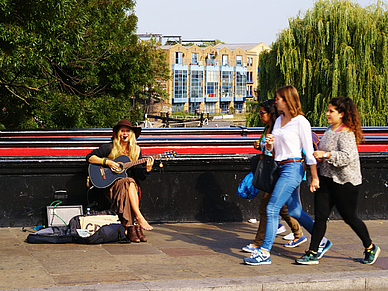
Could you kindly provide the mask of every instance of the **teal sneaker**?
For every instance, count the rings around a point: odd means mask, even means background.
[[[380,253],[380,248],[376,245],[374,244],[372,249],[365,249],[364,253],[365,255],[364,259],[361,262],[364,264],[370,264],[368,265],[374,264],[378,257]]]
[[[319,264],[319,260],[317,254],[314,254],[310,251],[306,251],[305,255],[304,255],[300,258],[295,260],[296,263],[301,264],[308,265],[315,264]]]
[[[331,248],[333,244],[328,240],[324,237],[320,243],[317,253],[318,260],[319,259],[321,259],[326,252]]]

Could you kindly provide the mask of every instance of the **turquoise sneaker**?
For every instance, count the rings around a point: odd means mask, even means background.
[[[365,249],[364,253],[365,255],[364,259],[361,262],[364,264],[368,264],[370,265],[374,263],[377,259],[379,255],[381,250],[380,249],[377,245],[374,244],[372,249]]]
[[[250,265],[260,265],[271,264],[271,259],[269,253],[268,255],[264,254],[259,248],[259,250],[255,250],[252,255],[248,258],[244,258],[244,263]]]
[[[319,260],[317,254],[314,254],[310,251],[306,251],[305,255],[304,255],[300,258],[295,260],[296,263],[301,264],[308,265],[315,264],[319,264]]]
[[[331,248],[333,244],[328,240],[325,238],[323,238],[319,246],[317,254],[318,259],[321,259],[326,252]]]

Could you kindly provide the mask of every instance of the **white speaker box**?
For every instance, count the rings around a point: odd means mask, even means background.
[[[82,215],[83,213],[83,209],[82,205],[74,205],[72,206],[47,206],[47,221],[48,227],[55,226],[63,226],[68,224],[71,218],[78,215]]]

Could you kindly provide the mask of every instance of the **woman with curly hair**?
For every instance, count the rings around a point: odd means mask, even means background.
[[[377,245],[373,244],[366,226],[362,220],[356,214],[359,191],[362,180],[359,157],[357,146],[361,142],[363,138],[360,121],[357,109],[351,98],[345,97],[337,97],[330,100],[326,114],[330,125],[326,130],[319,145],[320,149],[314,152],[313,155],[319,163],[319,172],[320,186],[315,195],[314,207],[315,211],[315,218],[310,247],[306,254],[295,261],[300,264],[318,264],[317,252],[319,243],[326,231],[328,219],[334,205],[344,220],[353,230],[361,240],[365,249],[364,253],[365,257],[361,262],[365,264],[373,264],[379,256],[380,249]]]

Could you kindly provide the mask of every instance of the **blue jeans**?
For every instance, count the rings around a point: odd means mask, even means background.
[[[287,163],[279,166],[279,178],[276,184],[267,207],[267,224],[264,241],[261,247],[265,250],[270,251],[272,247],[277,231],[279,220],[279,213],[282,206],[286,204],[290,215],[294,217],[311,235],[313,227],[313,220],[307,213],[303,211],[300,202],[299,191],[299,187],[303,177],[303,165],[299,162],[295,162],[291,163]]]

